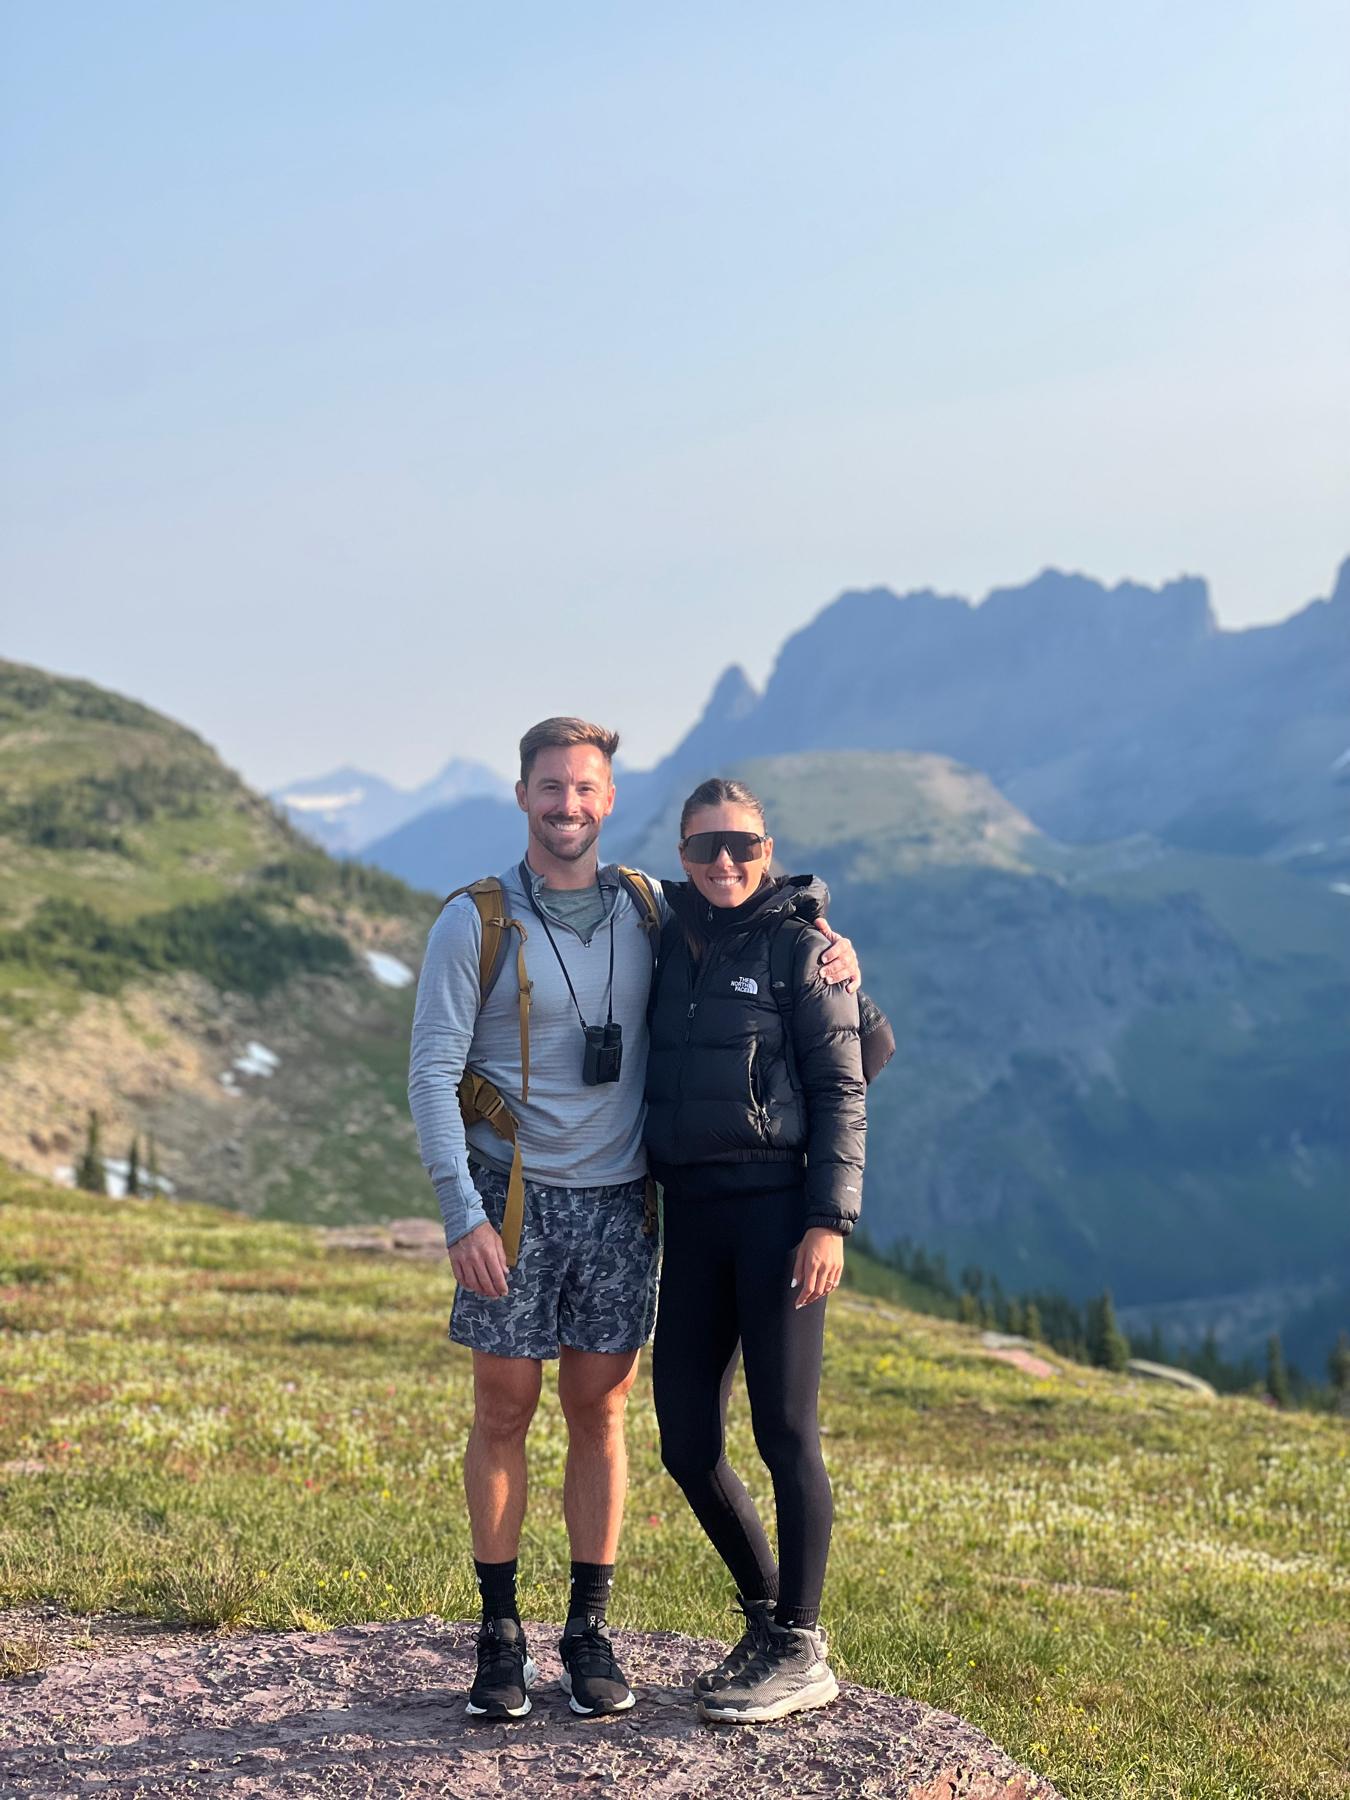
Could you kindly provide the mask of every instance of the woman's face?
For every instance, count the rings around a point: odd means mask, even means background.
[[[766,837],[758,847],[760,854],[753,860],[735,861],[723,845],[712,863],[691,862],[680,850],[682,866],[697,891],[715,907],[733,907],[743,902],[756,892],[768,871],[773,849],[772,839]],[[699,832],[728,831],[762,834],[763,826],[757,813],[745,806],[730,802],[698,809],[691,815],[685,828],[685,839]]]

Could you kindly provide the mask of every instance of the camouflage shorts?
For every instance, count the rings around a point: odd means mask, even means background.
[[[507,1296],[488,1299],[462,1287],[456,1290],[449,1327],[451,1341],[491,1354],[543,1360],[557,1357],[560,1345],[587,1351],[628,1353],[643,1346],[651,1332],[655,1312],[659,1239],[644,1229],[644,1180],[612,1186],[558,1187],[526,1181],[521,1245],[516,1266],[509,1271]],[[493,1226],[502,1227],[508,1176],[472,1159],[470,1172]]]

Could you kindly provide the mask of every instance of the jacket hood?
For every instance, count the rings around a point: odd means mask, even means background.
[[[809,921],[824,915],[829,903],[829,891],[825,884],[810,874],[770,877],[752,897],[735,908],[723,909],[712,906],[689,881],[662,881],[663,892],[680,924],[704,937],[765,928],[790,914]]]

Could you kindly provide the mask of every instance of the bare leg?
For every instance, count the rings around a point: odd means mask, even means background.
[[[474,1351],[475,1412],[465,1454],[464,1481],[476,1559],[485,1562],[507,1562],[516,1558],[526,1506],[527,1489],[526,1436],[540,1395],[542,1364],[534,1359],[502,1357]]]
[[[564,1489],[564,1512],[574,1561],[609,1565],[615,1561],[621,1528],[627,1479],[627,1459],[623,1425],[627,1399],[636,1375],[640,1352],[600,1353],[561,1348],[558,1390],[569,1433]]]

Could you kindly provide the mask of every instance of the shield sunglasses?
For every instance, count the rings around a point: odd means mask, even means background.
[[[733,830],[717,831],[694,832],[680,842],[680,849],[689,862],[699,864],[712,864],[724,845],[732,861],[751,862],[763,857],[765,840],[762,835],[747,831]]]

